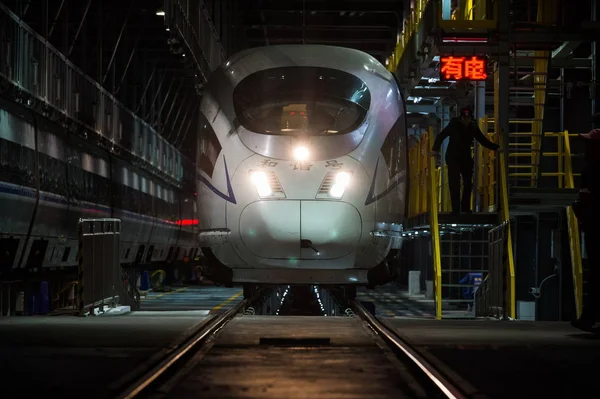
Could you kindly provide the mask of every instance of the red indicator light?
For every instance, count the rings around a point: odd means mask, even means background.
[[[185,226],[198,225],[198,219],[184,219],[182,220],[177,220],[176,223],[178,225]]]
[[[295,115],[295,112],[294,111],[290,111],[289,114],[291,115]]]
[[[487,57],[473,56],[469,57],[463,56],[440,56],[440,78],[442,81],[466,79],[473,81],[482,81],[487,79]]]

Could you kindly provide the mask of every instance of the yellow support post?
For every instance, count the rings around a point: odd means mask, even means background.
[[[510,218],[508,194],[507,167],[506,166],[506,152],[503,153],[499,154],[500,162],[500,194],[502,203],[501,210],[501,217],[503,222],[507,222],[507,249],[508,268],[507,279],[509,314],[512,319],[516,319],[515,274],[512,239],[511,232]],[[497,131],[499,142],[502,148],[505,144],[502,132]]]
[[[567,214],[568,228],[570,240],[570,250],[572,262],[572,268],[577,317],[580,317],[583,303],[583,273],[580,238],[578,221],[572,208],[570,205],[567,210]],[[574,179],[571,160],[571,152],[569,135],[568,131],[563,132],[565,156],[564,162],[565,172],[565,183],[567,188],[574,188]]]
[[[432,243],[432,255],[435,277],[435,294],[436,316],[438,320],[442,318],[442,289],[440,235],[439,231],[438,216],[438,201],[436,171],[436,161],[433,156],[429,156],[430,150],[433,146],[434,140],[433,128],[430,127],[428,134],[428,140],[426,141],[428,145],[428,150],[427,154],[428,162],[429,200],[429,214]]]

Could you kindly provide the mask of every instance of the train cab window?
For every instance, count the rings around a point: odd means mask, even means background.
[[[201,171],[202,171],[212,178],[213,171],[219,154],[220,154],[222,148],[215,132],[211,125],[206,119],[204,115],[201,115],[201,120],[199,136],[198,137],[197,164]]]
[[[282,67],[257,72],[242,80],[234,90],[233,97],[235,111],[239,121],[244,127],[252,132],[271,135],[306,135],[310,136],[348,133],[358,128],[364,121],[371,102],[371,95],[365,83],[357,77],[345,72],[328,68],[308,67]]]

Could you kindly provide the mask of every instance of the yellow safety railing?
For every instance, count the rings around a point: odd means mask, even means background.
[[[401,33],[398,34],[397,41],[394,51],[387,61],[387,69],[392,72],[396,70],[404,52],[406,46],[413,35],[418,31],[425,9],[431,0],[413,0],[413,7],[408,17],[404,22],[404,26]]]
[[[428,173],[429,189],[429,204],[430,210],[429,214],[432,243],[432,255],[435,277],[435,295],[436,319],[441,319],[442,315],[442,284],[441,261],[441,250],[440,235],[438,219],[438,181],[435,173]],[[433,128],[430,127],[425,140],[428,146],[428,150],[431,149],[434,143],[434,135]],[[436,161],[434,157],[428,155],[428,170],[432,172],[436,170]]]
[[[509,198],[508,193],[507,164],[504,153],[499,155],[500,163],[500,168],[499,172],[500,178],[501,219],[502,221],[506,223],[507,235],[506,255],[508,266],[507,264],[508,273],[505,274],[507,279],[506,283],[509,308],[508,312],[509,318],[516,319],[516,313],[515,276],[515,270],[513,248],[510,218]],[[500,147],[504,148],[504,139],[501,134],[498,134],[498,142]]]
[[[416,144],[409,150],[409,180],[410,184],[409,199],[409,217],[412,217],[427,213],[429,209],[427,191],[428,193],[429,160],[429,156],[431,146],[429,142],[433,135],[430,130],[423,133]]]
[[[433,144],[428,142],[434,135],[428,131],[422,135],[417,143],[409,151],[409,176],[411,189],[409,195],[409,218],[428,213],[431,208],[427,198],[424,194],[427,188],[429,173],[428,154]],[[475,198],[475,194],[479,197],[480,210],[484,212],[494,212],[498,206],[498,201],[496,191],[496,165],[497,153],[479,145],[474,150],[477,154],[478,163],[476,169],[474,179],[474,186],[478,189],[473,193],[472,202]],[[449,187],[447,176],[447,164],[435,168],[434,178],[436,182],[437,211],[442,213],[451,212],[451,205]],[[487,119],[480,119],[480,126],[483,132],[487,131]],[[495,133],[487,133],[488,140],[498,143]],[[419,188],[413,190],[414,186]]]
[[[430,155],[435,138],[433,128],[431,127],[422,134],[418,141],[409,151],[409,217],[428,214],[432,240],[432,254],[435,278],[434,280],[436,319],[442,319],[442,287],[440,235],[438,217],[439,197],[438,193],[439,187],[440,168],[436,168],[436,159]]]
[[[493,1],[491,9],[487,7],[488,0],[458,0],[457,6],[451,10],[451,14],[450,19],[445,19],[443,13],[443,0],[438,0],[438,24],[440,28],[446,31],[461,31],[484,30],[493,30],[497,28],[497,11],[498,1]]]
[[[474,186],[476,188],[475,194],[479,196],[479,207],[480,211],[494,212],[498,209],[497,186],[497,174],[496,172],[498,155],[496,151],[492,151],[481,145],[475,146],[477,165]],[[489,140],[495,143],[499,142],[496,132],[488,132],[488,118],[479,118],[479,127]]]
[[[581,175],[573,173],[572,164],[572,158],[570,138],[578,136],[577,134],[571,134],[567,131],[555,133],[546,133],[544,137],[555,137],[558,139],[557,152],[552,152],[542,153],[542,156],[557,157],[557,172],[542,173],[542,176],[557,177],[557,187],[571,189],[575,188],[574,177]],[[581,314],[583,303],[583,272],[579,224],[571,205],[567,209],[567,218],[573,279],[575,300],[577,316],[578,318]]]

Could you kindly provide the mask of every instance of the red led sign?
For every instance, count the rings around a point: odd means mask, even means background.
[[[454,81],[464,79],[475,81],[482,81],[487,79],[487,57],[477,56],[440,56],[440,80],[445,81]]]

